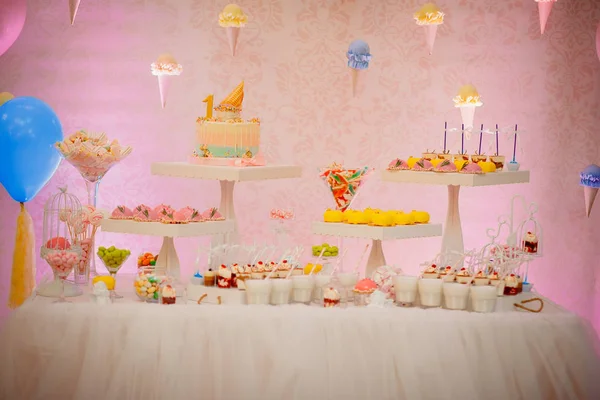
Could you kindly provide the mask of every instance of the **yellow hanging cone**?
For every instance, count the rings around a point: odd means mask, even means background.
[[[220,104],[220,106],[229,107],[233,107],[237,109],[241,110],[244,97],[244,82],[242,81]]]
[[[17,222],[15,244],[11,277],[11,281],[8,306],[13,309],[18,307],[24,303],[26,299],[30,297],[33,292],[35,285],[35,239],[32,218],[25,208],[23,203],[20,203],[21,209]]]

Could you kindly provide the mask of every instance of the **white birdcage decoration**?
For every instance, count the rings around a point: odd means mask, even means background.
[[[50,197],[44,207],[44,213],[42,243],[39,255],[51,266],[56,280],[64,284],[64,279],[79,265],[81,254],[80,238],[81,230],[85,229],[82,217],[82,206],[77,197],[68,193],[66,188],[61,188],[59,193]],[[60,301],[64,301],[64,285],[61,290]]]

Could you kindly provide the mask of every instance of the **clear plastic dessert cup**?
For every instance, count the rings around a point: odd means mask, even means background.
[[[289,304],[292,288],[292,279],[275,279],[271,284],[271,289],[270,302],[272,305],[276,305]]]
[[[329,284],[331,280],[331,275],[324,275],[318,274],[320,275],[315,275],[315,282],[314,299],[318,304],[322,304],[323,302],[323,288]]]
[[[315,280],[313,276],[305,275],[300,276],[292,276],[292,298],[294,302],[308,304],[312,300],[313,290],[315,286]]]
[[[443,283],[443,291],[445,306],[445,308],[452,310],[463,310],[467,309],[470,287],[471,286],[458,283],[449,283]]]
[[[420,302],[422,306],[427,307],[440,307],[442,299],[442,283],[443,283],[441,279],[420,279],[418,282],[418,288],[420,296]]]
[[[417,294],[418,279],[419,278],[415,276],[397,275],[393,277],[393,282],[395,294],[395,299],[396,303],[402,306],[410,306],[415,302]]]
[[[352,301],[354,294],[353,289],[357,282],[359,276],[358,272],[346,272],[338,274],[338,278],[342,287],[342,294],[341,292],[342,301]]]
[[[246,280],[246,290],[247,304],[251,305],[254,304],[261,304],[268,305],[270,300],[271,288],[272,280]]]
[[[496,303],[497,297],[497,289],[493,286],[473,286],[471,289],[471,297],[472,307],[473,311],[483,313],[489,313],[494,311]]]

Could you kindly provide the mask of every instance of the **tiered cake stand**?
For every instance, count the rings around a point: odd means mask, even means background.
[[[363,225],[356,225],[341,223],[312,222],[312,233],[318,235],[355,238],[370,239],[372,240],[371,248],[366,267],[366,276],[371,276],[375,269],[386,264],[385,258],[382,247],[382,240],[397,240],[414,238],[435,237],[442,235],[442,228],[441,224],[428,224],[408,225],[389,227],[382,227]]]
[[[215,235],[226,234],[232,232],[234,228],[234,221],[227,220],[223,221],[215,221],[181,224],[165,224],[158,222],[139,222],[128,220],[118,220],[105,218],[102,222],[101,228],[103,232],[121,233],[128,234],[156,236],[163,236],[163,241],[162,246],[157,259],[156,268],[167,272],[170,276],[180,278],[180,266],[179,259],[174,246],[174,238],[181,237],[195,237],[209,235]]]
[[[235,214],[233,196],[235,184],[238,182],[257,181],[276,179],[297,178],[301,177],[302,172],[302,168],[298,166],[284,165],[274,165],[239,167],[227,166],[199,165],[185,162],[160,162],[151,164],[151,173],[155,175],[171,177],[200,179],[209,180],[216,180],[220,181],[221,193],[220,205],[219,210],[227,220],[233,221],[233,229],[228,241],[235,244],[239,241],[238,230]],[[220,238],[215,237],[213,240],[213,245],[217,245],[228,239],[224,237]]]
[[[433,172],[411,171],[386,171],[382,171],[382,180],[387,182],[406,183],[428,184],[433,185],[446,185],[448,188],[448,205],[446,222],[442,238],[442,252],[454,252],[461,255],[464,251],[463,236],[459,211],[459,192],[461,186],[467,186],[474,187],[525,183],[529,183],[530,175],[529,171],[504,171],[492,173],[482,174],[441,173]]]

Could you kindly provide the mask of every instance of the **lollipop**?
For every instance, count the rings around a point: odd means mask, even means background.
[[[465,129],[471,129],[474,125],[474,116],[476,108],[483,105],[477,90],[473,85],[469,84],[461,87],[457,96],[453,98],[455,105],[455,107],[460,108],[462,121]]]
[[[240,29],[246,25],[247,21],[247,17],[239,6],[235,4],[228,4],[219,15],[219,26],[226,28],[227,36],[232,56],[236,56],[235,55]]]
[[[365,42],[361,40],[355,40],[350,44],[347,52],[348,64],[351,72],[353,96],[356,96],[358,87],[363,83],[371,58],[370,49],[369,45]]]
[[[427,3],[418,11],[414,15],[417,25],[423,26],[425,28],[426,36],[426,40],[430,55],[432,54],[436,36],[438,27],[438,25],[443,24],[444,14],[434,3]]]
[[[335,163],[330,166],[323,168],[320,172],[320,177],[328,186],[333,196],[338,210],[345,211],[350,205],[354,199],[358,191],[371,171],[370,167],[364,167],[356,169],[347,169]]]
[[[165,108],[167,96],[174,76],[180,75],[182,71],[182,66],[176,61],[172,55],[166,53],[159,56],[155,63],[151,63],[151,70],[152,74],[158,77],[159,89],[162,108]]]
[[[580,184],[584,186],[584,190],[586,210],[586,216],[589,217],[599,188],[600,188],[600,166],[593,164],[585,168],[580,174]]]
[[[539,17],[541,34],[543,35],[545,31],[546,24],[552,9],[553,5],[557,0],[535,0],[538,4]]]

